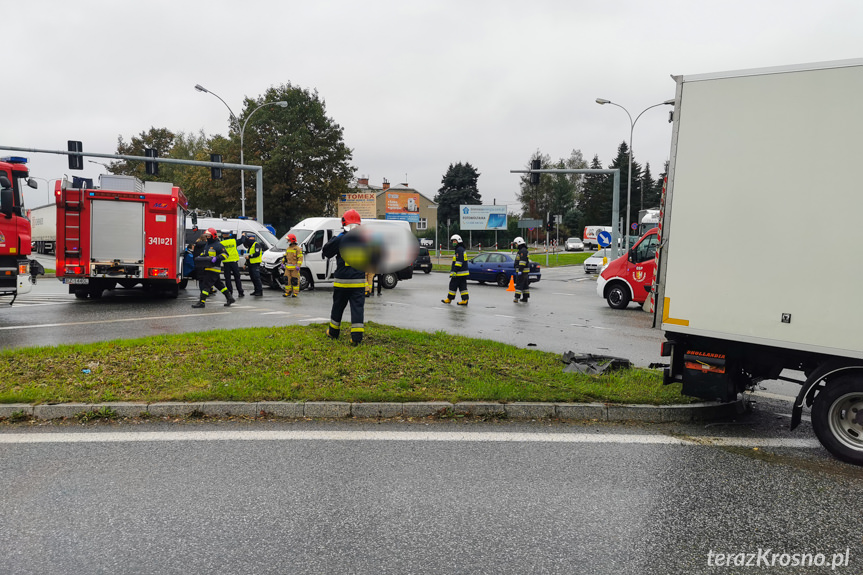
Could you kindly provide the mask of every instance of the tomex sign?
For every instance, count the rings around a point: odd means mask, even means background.
[[[460,229],[465,230],[507,230],[507,206],[503,205],[493,205],[489,206],[481,205],[460,205]]]

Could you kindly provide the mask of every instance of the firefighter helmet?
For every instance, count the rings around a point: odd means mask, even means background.
[[[297,239],[295,234],[288,234],[287,237],[288,241],[292,243],[296,243]]]
[[[451,242],[463,243],[463,241],[460,235],[456,234],[455,234],[451,236]]]
[[[216,237],[217,236],[217,232],[214,228],[210,227],[212,228],[208,228],[205,233],[211,235],[212,237]]]
[[[361,223],[361,216],[355,209],[351,209],[346,211],[342,218],[342,225],[345,226],[349,224],[357,224],[357,225]]]
[[[519,236],[514,239],[513,242],[516,246],[520,246],[525,244],[525,242],[523,238]]]

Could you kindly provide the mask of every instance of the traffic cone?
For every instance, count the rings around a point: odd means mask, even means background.
[[[505,290],[508,292],[515,292],[514,277],[515,276],[510,276],[510,280],[508,288]]]

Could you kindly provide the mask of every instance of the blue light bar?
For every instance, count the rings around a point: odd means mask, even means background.
[[[28,159],[24,157],[12,156],[5,157],[1,158],[0,157],[0,161],[11,163],[24,164],[28,163]]]

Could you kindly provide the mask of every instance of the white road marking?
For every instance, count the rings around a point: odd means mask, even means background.
[[[741,437],[674,437],[661,435],[591,433],[530,433],[476,432],[356,431],[236,431],[129,432],[29,433],[0,433],[0,444],[77,443],[185,442],[192,441],[404,441],[427,442],[519,443],[639,444],[643,445],[762,447],[816,448],[821,446],[815,439],[753,438]]]
[[[210,312],[196,313],[167,316],[154,316],[106,320],[59,323],[31,325],[11,326],[0,327],[0,330],[11,330],[40,328],[69,326],[95,324],[101,324],[127,322],[144,321],[167,319],[172,319],[188,317],[199,317],[204,314],[209,315],[221,315],[231,313],[224,311],[222,312]]]
[[[570,324],[570,326],[577,327],[579,327],[593,329],[612,330],[613,328],[592,325],[582,324]]]
[[[515,316],[506,315],[500,314],[495,314],[496,317],[500,317],[504,318],[515,319]]]

